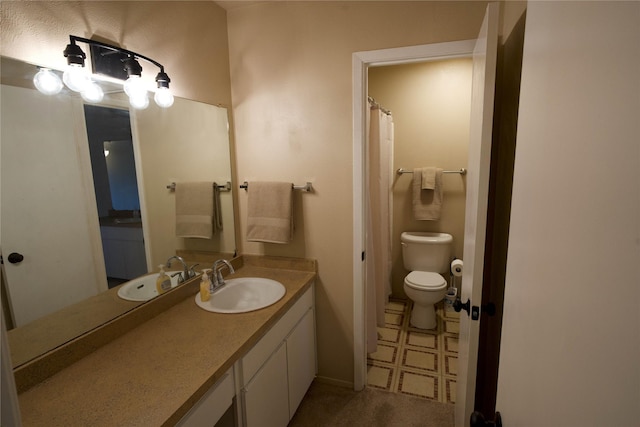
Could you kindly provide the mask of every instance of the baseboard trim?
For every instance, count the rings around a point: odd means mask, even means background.
[[[316,376],[315,381],[321,383],[337,386],[352,389],[353,391],[354,387],[354,383],[352,382],[345,381],[339,380],[332,378],[320,376]]]

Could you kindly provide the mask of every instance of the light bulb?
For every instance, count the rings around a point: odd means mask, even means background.
[[[82,98],[86,101],[90,103],[98,103],[102,101],[104,94],[102,88],[95,82],[91,81],[89,84],[81,93]]]
[[[42,93],[47,95],[51,95],[56,94],[60,92],[63,86],[62,82],[57,74],[56,74],[51,70],[46,68],[42,68],[36,74],[33,79],[34,84],[38,90]]]
[[[76,64],[70,64],[67,68],[63,74],[63,80],[65,84],[70,89],[77,92],[82,92],[91,82],[90,78],[81,66]]]
[[[145,91],[143,94],[134,94],[133,96],[129,96],[129,101],[131,106],[136,109],[146,109],[149,105],[149,99]]]
[[[140,75],[131,75],[125,82],[123,88],[125,92],[130,98],[145,95],[146,97],[146,89]]]
[[[154,97],[154,99],[157,105],[163,108],[167,108],[174,104],[174,98],[169,88],[165,87],[161,87],[156,90]]]

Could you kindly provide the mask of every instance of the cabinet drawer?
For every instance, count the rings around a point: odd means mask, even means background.
[[[229,369],[220,380],[205,393],[205,394],[194,406],[180,421],[176,426],[183,427],[213,427],[232,404],[235,393],[233,369]]]
[[[242,372],[242,386],[245,386],[269,357],[276,349],[313,304],[313,285],[303,295],[294,305],[260,340],[241,360]]]

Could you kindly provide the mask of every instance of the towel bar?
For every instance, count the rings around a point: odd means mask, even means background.
[[[220,191],[231,191],[231,182],[227,180],[226,184],[217,186]],[[176,183],[174,182],[172,182],[172,183],[166,186],[166,188],[172,191],[174,191],[176,187]]]
[[[467,171],[465,168],[462,168],[458,170],[444,170],[441,172],[446,173],[457,173],[462,175],[466,175]],[[401,167],[397,170],[397,174],[402,174],[411,173],[412,175],[413,171],[411,170],[407,170]]]
[[[304,185],[293,185],[293,189],[296,190],[300,190],[306,192],[310,192],[313,190],[312,183],[308,182]],[[239,186],[240,188],[245,189],[245,192],[248,188],[248,182],[244,180],[244,183]]]

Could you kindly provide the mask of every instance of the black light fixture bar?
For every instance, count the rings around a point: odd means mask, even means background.
[[[80,42],[85,43],[91,46],[97,46],[116,52],[125,54],[131,56],[135,58],[140,58],[145,60],[155,65],[159,68],[161,73],[164,73],[164,66],[158,62],[148,57],[132,51],[106,43],[77,36],[69,35],[71,44],[75,46],[76,42]]]
[[[151,58],[123,48],[106,43],[77,36],[69,35],[70,43],[65,47],[64,54],[69,66],[63,75],[63,80],[69,88],[82,94],[85,99],[102,100],[102,91],[80,69],[85,66],[86,55],[76,43],[81,42],[87,44],[91,51],[92,64],[94,73],[106,75],[121,80],[125,80],[123,87],[133,108],[144,109],[149,105],[147,90],[144,84],[140,78],[142,74],[142,68],[137,59],[142,59],[158,67],[159,71],[155,78],[157,88],[154,95],[154,99],[157,105],[163,108],[168,108],[173,104],[174,98],[169,89],[170,77],[165,73],[163,65]],[[99,92],[99,96],[87,97],[93,94],[88,91],[90,87],[95,89],[94,93]]]

